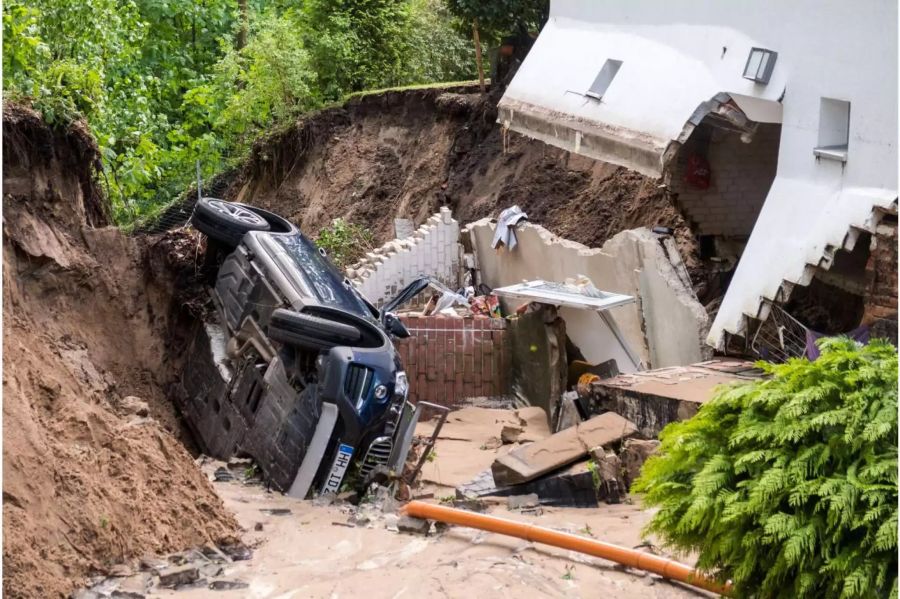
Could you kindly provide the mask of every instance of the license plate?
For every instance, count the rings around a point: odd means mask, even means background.
[[[351,460],[354,450],[352,446],[345,444],[340,444],[329,475],[322,490],[322,494],[331,493],[335,494],[339,492],[340,486]]]

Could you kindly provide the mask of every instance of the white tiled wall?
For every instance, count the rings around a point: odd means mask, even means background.
[[[439,213],[433,215],[408,238],[393,240],[366,254],[365,258],[347,269],[347,276],[368,299],[378,306],[390,299],[406,285],[420,275],[430,275],[454,289],[459,285],[460,248],[459,243],[459,223],[452,217],[450,209],[443,206]]]

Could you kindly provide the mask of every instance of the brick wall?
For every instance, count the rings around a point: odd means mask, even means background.
[[[698,127],[680,151],[672,180],[672,189],[678,194],[677,203],[701,234],[744,237],[749,236],[776,173],[781,126],[771,124],[761,124],[749,145],[742,142],[739,135],[707,126]],[[696,152],[710,161],[711,181],[709,189],[701,190],[689,186],[684,179],[688,157]]]
[[[498,396],[509,394],[509,350],[507,344],[507,323],[504,319],[472,318],[465,319],[439,316],[416,317],[403,315],[402,320],[412,334],[410,338],[395,342],[410,382],[410,397],[413,402],[422,400],[452,407],[467,397]]]
[[[866,267],[866,274],[870,284],[865,296],[865,309],[863,322],[871,327],[873,336],[890,338],[896,346],[898,319],[897,313],[898,295],[898,227],[895,215],[891,219],[886,218],[877,228],[870,245],[870,255]]]
[[[459,223],[452,218],[449,208],[443,207],[438,214],[433,215],[408,238],[393,240],[367,254],[361,261],[348,268],[346,273],[363,295],[378,306],[392,298],[406,285],[420,275],[429,275],[454,289],[458,286],[460,252],[459,247]]]

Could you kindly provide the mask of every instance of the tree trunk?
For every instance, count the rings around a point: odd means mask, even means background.
[[[240,50],[245,47],[247,43],[248,31],[249,27],[248,23],[249,19],[248,14],[248,7],[247,0],[239,0],[240,26],[237,36],[236,43],[236,49]]]
[[[473,21],[473,33],[476,55],[476,59],[479,78],[480,90],[483,95],[485,92],[485,86],[484,73],[482,59],[482,52],[478,28],[477,19]]]

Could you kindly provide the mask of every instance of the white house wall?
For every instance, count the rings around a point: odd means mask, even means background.
[[[669,141],[677,139],[698,104],[721,92],[733,94],[747,114],[770,122],[778,120],[777,100],[781,100],[782,131],[776,177],[707,340],[711,345],[722,346],[725,332],[745,334],[746,317],[759,315],[762,298],[774,299],[784,281],[802,283],[833,247],[841,247],[851,227],[871,228],[873,208],[890,206],[897,196],[897,0],[757,0],[753,1],[655,0],[604,2],[589,0],[552,0],[551,17],[500,103],[500,123],[572,151],[626,166],[652,176],[660,173],[648,159],[648,152],[660,152]],[[823,97],[851,102],[848,157],[846,164],[813,156],[819,135],[820,102]],[[748,56],[754,45],[779,52],[769,84],[760,85],[741,77]],[[601,102],[583,96],[608,57],[624,62]],[[604,144],[609,152],[584,150],[584,139],[600,132],[615,136],[618,129],[625,142]]]

